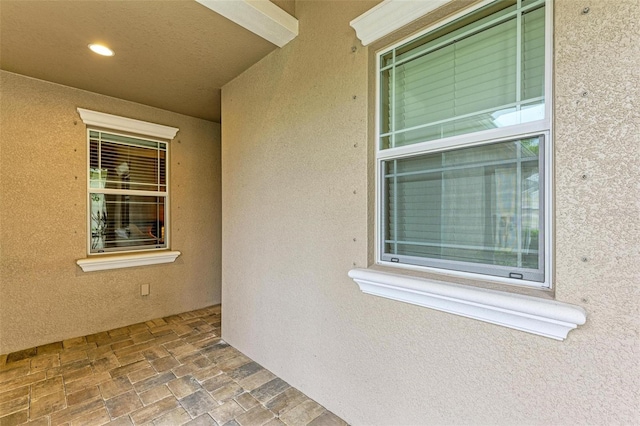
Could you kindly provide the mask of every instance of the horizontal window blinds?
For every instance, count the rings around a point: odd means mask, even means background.
[[[434,40],[428,33],[422,45],[419,40],[397,48],[383,57],[381,73],[381,148],[385,149],[537,120],[544,118],[545,16],[543,2],[529,2],[527,8],[508,7]]]
[[[166,192],[166,170],[165,165],[166,143],[137,139],[100,132],[90,131],[91,170],[101,170],[101,178],[105,179],[105,188],[162,192]]]

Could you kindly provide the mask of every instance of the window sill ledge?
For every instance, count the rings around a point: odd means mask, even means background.
[[[373,295],[442,311],[507,327],[563,341],[570,331],[585,323],[586,319],[586,311],[581,307],[551,300],[487,289],[447,283],[421,278],[383,272],[367,269],[351,269],[348,274],[359,286],[362,292]]]
[[[82,268],[83,272],[89,272],[140,266],[174,262],[181,253],[178,251],[159,251],[157,252],[150,252],[104,256],[96,256],[77,260],[76,263]]]

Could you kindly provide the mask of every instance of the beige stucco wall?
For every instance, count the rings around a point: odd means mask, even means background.
[[[353,424],[386,425],[439,424],[640,424],[639,266],[638,151],[639,120],[638,89],[640,62],[638,32],[640,13],[636,0],[578,2],[558,0],[555,6],[555,144],[556,300],[584,306],[588,313],[587,323],[561,342],[441,312],[362,294],[346,274],[353,265],[366,266],[369,246],[367,184],[369,140],[368,52],[357,40],[348,22],[372,6],[364,1],[297,1],[295,11],[300,23],[300,37],[275,52],[223,88],[222,151],[223,221],[223,338]],[[591,12],[582,16],[581,12],[588,5]]]
[[[105,330],[220,303],[220,126],[215,123],[5,72],[0,72],[0,354]],[[172,242],[170,248],[183,252],[175,263],[87,273],[82,272],[74,261],[86,257],[86,197],[87,151],[86,128],[76,111],[77,107],[178,127],[180,131],[170,145],[170,173]],[[140,286],[143,282],[151,285],[151,295],[140,297]]]

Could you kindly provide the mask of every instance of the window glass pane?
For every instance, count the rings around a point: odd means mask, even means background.
[[[127,190],[166,191],[166,143],[150,141],[122,136],[101,133],[99,138],[90,139],[90,167],[103,170],[101,177],[105,179],[105,188],[121,190]]]
[[[164,215],[165,207],[165,197],[139,196],[119,194],[90,193],[91,205],[91,252],[96,253],[108,251],[127,250],[138,247],[159,248],[165,248],[164,233],[165,219]]]
[[[380,139],[381,150],[382,149],[386,149],[391,147],[391,137],[389,136],[382,136]]]
[[[159,151],[158,153],[159,165],[159,191],[166,191],[166,151]]]
[[[381,56],[380,61],[380,68],[383,68],[392,64],[393,62],[393,53],[388,53],[386,54]]]
[[[389,133],[392,130],[390,124],[392,104],[389,100],[391,96],[390,88],[391,84],[392,73],[391,69],[386,71],[382,72],[381,79],[381,92],[380,97],[381,101],[380,106],[380,130],[381,134]]]
[[[544,4],[534,5],[535,9],[522,11],[512,2],[497,2],[466,16],[443,28],[397,48],[395,65],[381,72],[381,139],[381,149],[402,146],[544,119],[545,19]],[[389,61],[389,53],[383,55],[385,65]]]
[[[90,153],[90,169],[97,169],[100,167],[99,160],[99,144],[98,140],[92,138],[91,140],[90,138],[90,147],[89,145]],[[89,179],[93,179],[92,175]]]
[[[514,271],[532,270],[537,280],[542,281],[541,220],[542,199],[540,170],[541,148],[541,137],[434,153],[384,162],[385,235],[384,250],[385,254],[399,257],[401,262],[428,265],[435,259],[437,266],[465,271],[461,263],[480,265],[489,269],[493,266],[506,267],[497,275],[507,276]],[[477,267],[466,270],[478,272]]]
[[[530,99],[544,96],[545,48],[545,13],[544,8],[538,8],[523,15],[522,26],[522,93],[523,99]]]

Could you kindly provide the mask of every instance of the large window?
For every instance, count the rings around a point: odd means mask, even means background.
[[[396,45],[378,54],[378,144],[377,148],[378,202],[378,263],[437,269],[460,274],[483,274],[508,282],[544,287],[549,287],[551,142],[550,67],[550,14],[543,0],[494,1],[452,21]]]
[[[90,239],[90,254],[99,253],[167,248],[168,231],[166,218],[168,201],[167,170],[167,154],[168,144],[164,141],[135,137],[104,131],[89,129],[89,180],[88,195]]]

